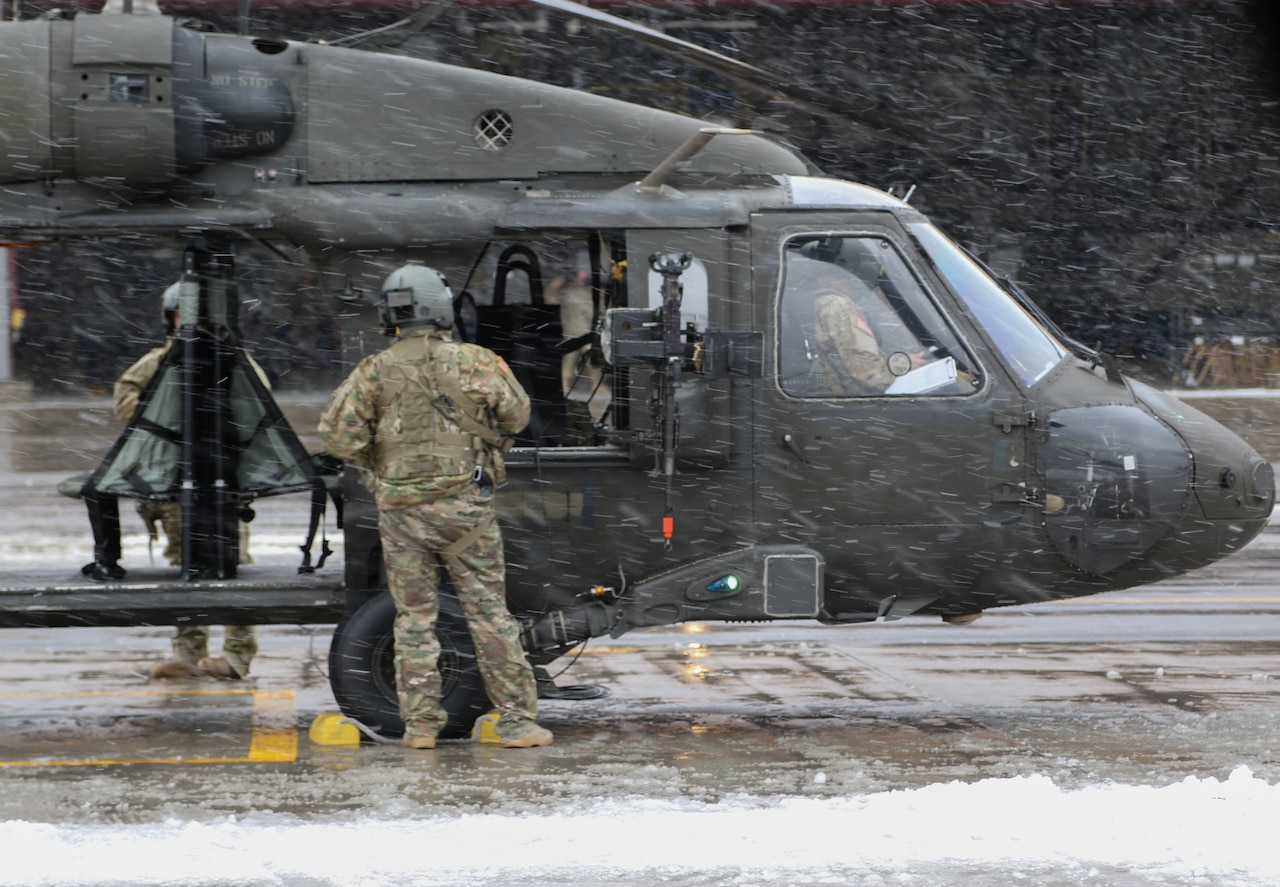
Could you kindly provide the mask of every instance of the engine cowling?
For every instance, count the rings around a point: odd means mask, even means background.
[[[157,15],[81,14],[71,21],[40,21],[8,24],[0,37],[0,54],[7,70],[22,72],[0,85],[0,108],[14,110],[0,121],[0,182],[17,182],[72,178],[136,187],[162,186],[189,176],[217,161],[271,153],[279,149],[292,135],[296,114],[293,98],[284,82],[253,67],[254,53],[276,54],[288,46],[276,40],[244,41],[243,57],[207,58],[205,35],[173,25],[170,19]]]

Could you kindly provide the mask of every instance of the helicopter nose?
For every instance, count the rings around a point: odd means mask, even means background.
[[[1037,450],[1037,468],[1045,483],[1045,530],[1060,553],[1075,566],[1094,575],[1108,575],[1129,563],[1158,559],[1171,574],[1206,565],[1242,547],[1264,527],[1274,502],[1274,475],[1271,467],[1240,439],[1208,417],[1185,408],[1174,412],[1156,408],[1158,417],[1134,404],[1066,408],[1049,414],[1047,440]]]

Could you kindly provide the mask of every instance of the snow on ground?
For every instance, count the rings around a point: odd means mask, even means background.
[[[1280,883],[1280,857],[1273,832],[1280,817],[1280,785],[1269,785],[1241,766],[1226,780],[1193,777],[1169,786],[1100,785],[1068,792],[1043,776],[936,784],[923,788],[836,799],[732,797],[718,803],[622,798],[594,801],[572,809],[476,814],[449,813],[310,821],[266,813],[209,822],[169,821],[146,825],[66,826],[16,821],[0,823],[0,885],[243,885],[554,885],[623,884],[758,885],[1100,885],[1160,884],[1258,887]]]
[[[1198,389],[1177,388],[1166,390],[1162,393],[1182,399],[1248,398],[1280,398],[1280,389],[1268,388],[1249,388],[1227,389],[1208,388]]]

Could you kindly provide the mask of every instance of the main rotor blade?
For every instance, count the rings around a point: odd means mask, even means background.
[[[328,45],[341,46],[355,46],[371,40],[376,41],[394,33],[401,43],[423,30],[433,21],[453,6],[458,0],[439,0],[431,6],[414,12],[400,20],[379,28],[328,41]]]
[[[606,12],[588,7],[572,0],[530,0],[535,4],[585,19],[628,34],[646,45],[723,76],[741,86],[764,94],[775,99],[782,99],[809,113],[868,128],[897,142],[920,147],[923,143],[923,133],[895,118],[874,109],[849,104],[839,97],[793,82],[779,83],[779,75],[690,42]]]
[[[870,107],[870,101],[858,104],[858,88],[846,85],[840,88],[854,96],[854,102],[832,91],[818,89],[645,26],[571,0],[528,0],[533,4],[579,17],[629,35],[652,48],[723,76],[740,86],[786,102],[813,115],[871,132],[883,139],[910,148],[913,152],[938,164],[958,179],[986,189],[995,181],[1007,185],[1023,185],[1037,177],[1010,159],[991,152],[973,152],[964,147],[941,143],[938,135],[904,120],[902,115]],[[975,178],[967,169],[982,169],[982,178]]]

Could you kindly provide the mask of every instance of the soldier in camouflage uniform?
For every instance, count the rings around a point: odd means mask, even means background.
[[[153,666],[149,672],[153,679],[201,676],[236,679],[248,675],[251,662],[258,649],[255,626],[224,626],[223,656],[211,657],[208,652],[209,628],[205,626],[179,626],[172,640],[172,657]],[[166,333],[165,343],[147,353],[124,372],[115,382],[113,394],[113,412],[120,421],[128,423],[138,408],[140,397],[173,344],[172,332],[179,326],[178,305],[179,282],[166,289],[162,297],[162,311]],[[157,522],[164,530],[166,545],[163,554],[169,565],[182,565],[182,532],[181,507],[177,502],[154,500],[137,500],[137,510],[146,525],[151,539],[157,539]],[[250,563],[247,524],[240,523],[241,563]],[[263,371],[250,357],[248,361],[266,387],[267,381]]]
[[[503,480],[503,435],[514,435],[528,424],[531,409],[528,397],[501,358],[481,346],[453,342],[450,331],[454,324],[453,298],[442,276],[432,269],[412,263],[388,277],[380,301],[384,327],[400,336],[388,350],[364,358],[335,392],[319,423],[320,440],[331,454],[371,473],[389,587],[396,606],[395,639],[397,688],[407,747],[431,750],[447,718],[440,702],[439,644],[435,634],[441,568],[446,571],[465,614],[488,697],[500,714],[495,730],[506,748],[549,746],[553,734],[537,724],[536,682],[519,640],[519,626],[506,607],[502,541],[492,501],[494,487]]]
[[[818,383],[820,393],[839,395],[874,395],[883,393],[894,380],[886,358],[863,310],[854,299],[852,289],[861,284],[841,269],[828,263],[819,263],[815,309],[815,332],[818,355]]]

